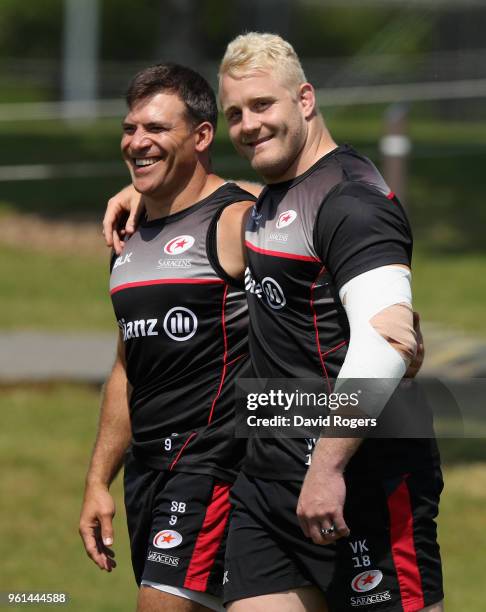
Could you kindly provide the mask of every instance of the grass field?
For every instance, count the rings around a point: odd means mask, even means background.
[[[423,320],[437,322],[444,326],[486,337],[486,323],[484,317],[484,305],[486,301],[486,253],[470,254],[441,254],[429,253],[420,247],[415,249],[413,264],[413,276],[414,308],[420,312]]]
[[[0,460],[3,467],[0,491],[2,506],[0,521],[0,540],[2,544],[2,570],[0,578],[0,590],[43,590],[68,592],[71,599],[68,609],[77,612],[125,612],[134,609],[136,589],[132,578],[121,497],[120,481],[115,481],[114,492],[118,509],[115,525],[115,546],[118,563],[117,569],[109,575],[97,569],[85,555],[77,530],[84,476],[95,432],[97,419],[98,391],[90,388],[71,386],[0,389],[0,409],[3,416],[3,424],[0,435]],[[454,463],[445,468],[446,485],[439,520],[439,530],[444,562],[448,612],[482,612],[484,608],[483,568],[486,543],[486,453],[483,449],[484,463],[477,463],[478,453],[474,454],[475,463]],[[469,458],[467,445],[461,458],[464,462]],[[448,457],[446,441],[443,454]]]
[[[96,257],[87,253],[76,256],[72,254],[47,253],[34,249],[0,245],[0,274],[2,278],[0,289],[0,327],[4,329],[40,329],[69,330],[96,329],[109,331],[114,329],[114,319],[108,294],[108,252]],[[425,253],[417,248],[414,261],[414,292],[415,306],[421,313],[424,320],[432,321],[486,337],[486,326],[483,314],[486,297],[486,254],[465,254],[458,256],[441,256]]]
[[[115,321],[108,293],[109,255],[108,250],[105,257],[93,257],[88,254],[81,255],[45,253],[27,248],[0,246],[0,274],[2,278],[0,289],[0,327],[4,329],[49,329],[79,331],[86,329],[99,329],[114,330]]]
[[[113,487],[119,511],[116,521],[116,551],[120,559],[119,567],[110,575],[101,572],[86,556],[77,532],[77,528],[84,477],[96,427],[98,394],[94,389],[66,387],[42,389],[1,390],[0,403],[4,421],[0,437],[0,453],[3,466],[1,484],[2,513],[1,517],[2,565],[0,590],[35,590],[67,592],[71,598],[69,610],[97,612],[119,612],[132,609],[136,591],[131,572],[119,482]]]

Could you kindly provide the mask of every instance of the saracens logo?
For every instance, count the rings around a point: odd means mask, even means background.
[[[195,241],[194,237],[187,235],[181,235],[172,239],[164,245],[164,252],[169,255],[177,255],[182,253],[186,251],[192,247]]]
[[[381,582],[383,578],[383,573],[379,570],[368,570],[370,571],[365,571],[359,574],[352,580],[351,585],[352,589],[356,592],[361,593],[369,591],[375,588]]]
[[[297,218],[297,212],[291,209],[281,213],[278,218],[276,225],[277,229],[280,229],[289,225]]]
[[[163,327],[167,335],[172,339],[176,341],[186,341],[193,337],[197,330],[198,322],[196,315],[192,311],[184,307],[178,306],[169,310],[166,315],[163,322]]]
[[[182,536],[179,532],[172,530],[164,530],[158,532],[155,536],[153,540],[153,545],[157,548],[162,549],[166,549],[173,548],[179,545],[183,540]]]

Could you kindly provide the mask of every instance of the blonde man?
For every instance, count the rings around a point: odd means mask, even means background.
[[[321,379],[323,391],[331,388],[330,379],[374,378],[388,379],[384,392],[388,398],[403,376],[417,347],[413,331],[410,282],[412,239],[409,225],[402,207],[371,162],[348,146],[339,146],[333,141],[316,104],[315,94],[291,45],[277,35],[250,33],[238,37],[229,44],[219,69],[220,100],[233,144],[267,183],[246,226],[247,259],[246,286],[250,318],[249,344],[255,378],[272,379],[292,378]],[[230,612],[343,611],[366,605],[366,610],[442,611],[442,576],[435,521],[442,484],[437,448],[433,440],[378,440],[354,438],[319,438],[311,456],[309,439],[251,437],[244,466],[231,492],[234,508],[226,554],[225,596]]]

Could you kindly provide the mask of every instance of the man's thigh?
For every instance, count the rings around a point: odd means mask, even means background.
[[[304,535],[298,524],[295,512],[299,487],[288,488],[286,483],[256,479],[240,474],[232,490],[233,509],[226,553],[224,580],[224,599],[233,611],[245,610],[302,609],[305,601],[311,611],[326,611],[323,590],[313,587],[304,559],[311,563],[318,562],[323,581],[330,582],[334,569],[335,548],[332,544],[324,549],[312,544]]]
[[[228,612],[328,612],[328,610],[324,596],[316,587],[303,587],[298,589],[279,593],[275,593],[243,599],[231,603],[227,606]]]
[[[133,565],[137,583],[148,582],[204,592],[217,596],[221,595],[225,543],[229,513],[229,484],[220,482],[208,475],[177,473],[157,473],[150,479],[146,473],[154,472],[137,463],[126,465],[125,478],[125,499]]]
[[[161,612],[165,611],[169,612],[206,612],[218,609],[215,607],[208,607],[189,599],[161,591],[148,586],[141,586],[138,597],[137,604],[137,612]]]

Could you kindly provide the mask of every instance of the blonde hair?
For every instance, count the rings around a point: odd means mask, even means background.
[[[269,33],[251,32],[238,36],[232,41],[228,45],[220,66],[218,75],[220,86],[223,75],[227,74],[237,78],[249,72],[263,70],[270,70],[277,73],[285,81],[288,86],[297,86],[308,81],[307,80],[298,57],[292,45],[278,35]]]

